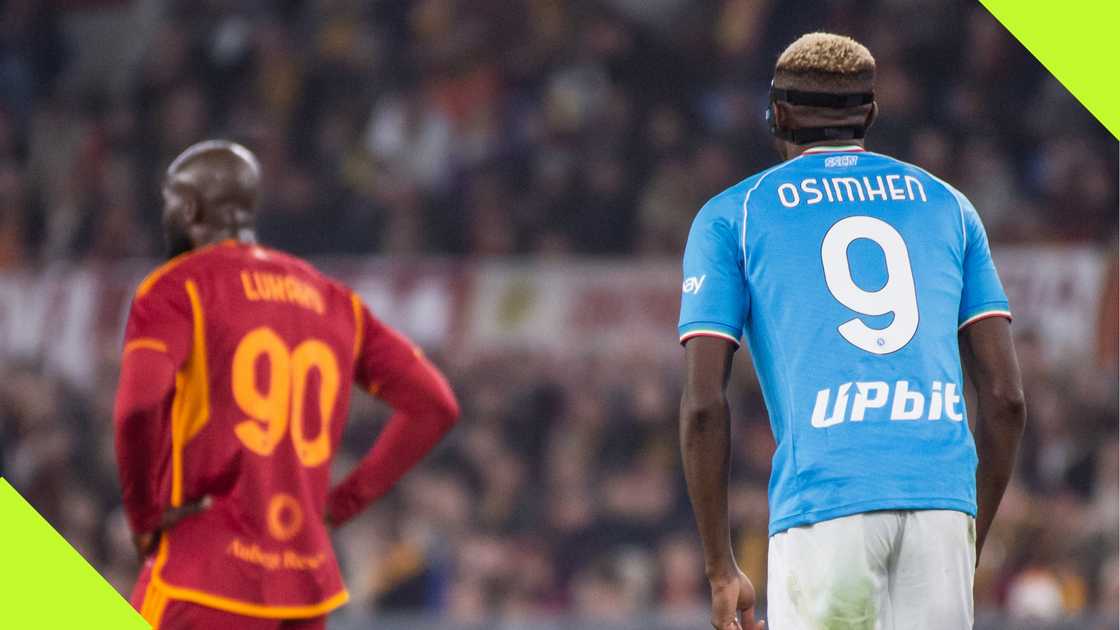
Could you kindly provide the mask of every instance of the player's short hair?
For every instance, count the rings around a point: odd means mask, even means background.
[[[230,157],[225,161],[231,164],[242,163],[243,168],[247,168],[255,177],[260,175],[260,165],[258,160],[252,152],[239,143],[220,139],[212,139],[199,142],[189,147],[180,154],[167,169],[167,174],[172,174],[186,167],[206,154],[225,154]]]
[[[173,185],[189,185],[210,207],[227,207],[234,211],[253,211],[257,203],[258,187],[261,170],[259,161],[249,149],[237,143],[225,140],[206,140],[190,146],[174,160],[167,170],[167,183]]]
[[[830,33],[816,32],[803,35],[788,46],[779,57],[775,66],[774,85],[781,88],[841,93],[868,91],[873,87],[876,66],[874,58],[866,47],[849,37]]]

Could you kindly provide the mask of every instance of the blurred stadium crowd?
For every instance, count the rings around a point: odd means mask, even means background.
[[[916,0],[839,1],[521,0],[113,2],[7,0],[0,15],[0,269],[15,270],[161,256],[158,183],[165,164],[187,144],[216,134],[241,140],[259,152],[271,187],[262,207],[261,236],[267,243],[304,255],[340,254],[562,257],[566,255],[677,257],[693,215],[707,197],[775,160],[761,118],[775,53],[798,34],[823,26],[861,38],[878,58],[880,118],[869,138],[872,149],[910,159],[962,189],[979,209],[994,243],[1091,243],[1116,253],[1117,143],[977,4]],[[339,544],[356,610],[438,610],[464,621],[562,612],[619,620],[642,610],[695,615],[708,601],[676,452],[677,367],[625,356],[572,365],[535,354],[442,356],[464,405],[464,419],[445,447],[363,520],[339,532]],[[1020,340],[1031,417],[1021,463],[978,572],[978,607],[1046,618],[1099,611],[1113,616],[1120,604],[1116,540],[1118,500],[1116,360],[1052,362],[1028,338]],[[124,590],[136,570],[118,503],[109,427],[116,368],[106,364],[93,391],[77,389],[29,364],[0,362],[0,470],[98,569]],[[737,544],[751,576],[764,576],[766,491],[771,440],[757,384],[741,369],[733,408],[739,417],[733,500]],[[379,413],[372,403],[358,402],[345,446],[351,458],[368,445]],[[115,15],[108,29],[89,16]]]
[[[724,2],[552,1],[221,1],[172,3],[164,17],[96,43],[115,52],[104,61],[79,57],[50,2],[6,1],[0,38],[0,204],[0,262],[9,265],[64,257],[105,258],[159,254],[158,181],[168,160],[193,141],[217,133],[246,141],[260,154],[274,189],[265,203],[263,233],[269,241],[298,253],[608,254],[676,254],[695,210],[709,196],[774,160],[761,119],[775,53],[798,34],[823,24],[861,37],[878,57],[881,117],[872,134],[875,149],[910,159],[964,190],[982,211],[993,240],[1109,239],[1116,221],[1115,146],[1104,131],[980,6],[929,1],[842,2],[731,0]],[[132,65],[121,41],[142,49]]]

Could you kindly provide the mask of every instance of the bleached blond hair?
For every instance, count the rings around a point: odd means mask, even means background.
[[[810,90],[841,92],[855,92],[873,89],[876,62],[867,48],[850,37],[829,33],[815,32],[803,35],[788,46],[778,58],[775,68],[774,82],[777,87]]]

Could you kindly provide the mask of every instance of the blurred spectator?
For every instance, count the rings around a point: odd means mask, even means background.
[[[774,58],[795,35],[824,26],[867,40],[878,60],[880,116],[868,146],[911,160],[961,188],[977,205],[993,242],[1095,243],[1116,253],[1118,166],[1115,140],[978,5],[917,0],[755,1],[606,0],[595,2],[425,0],[421,2],[167,2],[167,12],[146,26],[147,50],[126,69],[126,89],[114,91],[99,77],[66,77],[74,57],[107,54],[63,37],[69,15],[48,2],[11,0],[0,7],[0,270],[161,254],[159,182],[168,161],[188,144],[217,135],[244,141],[259,154],[271,186],[260,213],[262,239],[299,254],[516,256],[611,255],[676,256],[704,199],[776,160],[761,117]],[[701,560],[676,460],[676,370],[613,359],[574,367],[537,354],[449,357],[466,418],[447,445],[387,498],[337,535],[355,609],[440,611],[457,621],[480,624],[493,615],[519,621],[564,610],[605,620],[652,611],[685,616],[707,607]],[[977,571],[977,606],[1006,610],[1026,623],[1086,612],[1115,613],[1120,602],[1117,553],[1116,297],[1107,298],[1098,370],[1072,371],[1048,361],[1028,338],[1020,346],[1031,416],[1018,470]],[[93,391],[76,392],[35,365],[0,364],[0,470],[118,589],[130,589],[136,572],[115,480],[109,422],[116,371],[108,360]],[[731,505],[736,549],[757,587],[765,584],[766,485],[773,446],[758,385],[739,370],[735,387],[737,421]],[[338,467],[350,466],[376,430],[376,406],[357,396]]]
[[[0,163],[22,174],[26,183],[0,199],[23,206],[0,221],[0,250],[27,262],[89,256],[100,259],[159,253],[158,184],[167,161],[187,144],[214,135],[234,136],[257,150],[277,191],[265,202],[271,240],[305,254],[337,251],[492,255],[568,253],[673,255],[680,250],[690,220],[704,199],[775,160],[760,117],[773,58],[798,31],[820,25],[802,18],[819,10],[775,11],[771,2],[554,3],[519,0],[515,3],[446,1],[372,4],[340,1],[236,4],[172,2],[162,18],[146,20],[148,47],[125,74],[124,85],[75,74],[103,71],[113,63],[68,64],[71,49],[86,59],[113,52],[62,35],[68,15],[47,3],[5,2],[0,47]],[[831,2],[823,24],[867,40],[878,59],[880,118],[868,141],[874,149],[915,161],[963,189],[980,209],[993,241],[1102,240],[1117,223],[1116,154],[1110,136],[979,6],[928,7],[926,2]],[[118,155],[132,164],[128,183],[103,163]],[[139,227],[142,238],[126,247],[111,246],[125,227]]]

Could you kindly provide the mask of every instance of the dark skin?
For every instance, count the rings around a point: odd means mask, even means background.
[[[207,245],[230,239],[251,243],[256,241],[253,227],[260,183],[260,168],[256,157],[244,147],[227,141],[207,141],[191,146],[175,159],[166,174],[162,187],[164,205],[162,217],[168,257],[173,257]],[[211,501],[208,496],[199,500],[169,509],[162,516],[159,528],[154,531],[133,533],[133,544],[142,561],[156,549],[161,533],[182,520],[209,508]]]
[[[796,129],[827,126],[863,125],[869,129],[878,115],[878,107],[876,103],[839,111],[787,104],[783,102],[772,103],[772,114],[778,127],[782,129]],[[793,159],[811,147],[834,145],[853,145],[864,146],[864,139],[857,139],[819,142],[803,145],[797,145],[781,139],[777,140],[777,150],[783,160]]]
[[[751,582],[739,567],[733,553],[729,526],[727,489],[730,457],[730,411],[726,396],[726,386],[729,379],[735,345],[725,339],[701,336],[690,339],[686,344],[686,379],[680,414],[680,439],[685,478],[704,552],[705,568],[712,596],[712,626],[717,630],[763,630],[764,622],[755,622],[756,592]]]
[[[132,539],[135,548],[141,562],[157,550],[160,534],[164,531],[172,527],[179,522],[188,517],[208,509],[211,504],[211,499],[207,496],[200,500],[167,510],[162,515],[159,529],[152,532],[134,533]]]
[[[1001,317],[993,317],[973,323],[962,331],[959,336],[962,360],[966,371],[976,390],[978,411],[974,432],[978,454],[977,481],[976,553],[977,561],[1013,471],[1019,444],[1026,421],[1026,410],[1020,370],[1012,338],[1009,321]]]
[[[723,338],[698,336],[686,342],[686,374],[680,414],[680,440],[685,477],[704,552],[705,568],[712,596],[711,625],[717,630],[762,630],[763,622],[754,621],[756,590],[737,564],[731,545],[727,494],[730,452],[730,414],[726,391],[736,345]],[[976,558],[980,553],[1013,470],[1018,446],[1025,423],[1025,408],[1019,367],[1011,335],[1009,321],[999,316],[969,324],[959,335],[962,362],[977,391],[978,411],[975,433],[979,462],[977,472]],[[877,114],[877,104],[836,112],[776,103],[772,112],[780,129],[829,125],[864,124],[869,127]],[[792,159],[812,146],[863,145],[862,139],[798,145],[779,140],[777,149],[784,159]]]

